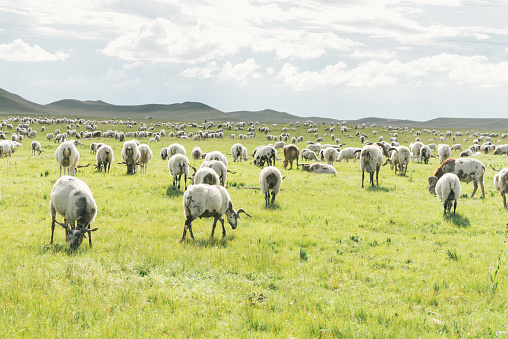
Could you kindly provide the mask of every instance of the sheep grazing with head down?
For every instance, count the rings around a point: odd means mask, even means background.
[[[402,146],[398,146],[398,147],[390,149],[391,153],[391,157],[387,157],[385,163],[382,165],[385,166],[389,161],[391,170],[395,169],[395,175],[398,169],[402,175],[405,175],[407,171],[407,167],[410,161],[410,151],[408,147]]]
[[[147,144],[141,144],[138,149],[140,153],[139,162],[141,173],[145,173],[146,175],[148,161],[149,162],[150,161],[153,155],[153,154],[150,148]]]
[[[248,160],[247,155],[247,150],[242,144],[238,143],[236,144],[234,144],[231,148],[231,154],[233,158],[234,162],[241,162],[242,160],[246,161]]]
[[[127,175],[136,173],[136,167],[139,163],[140,154],[137,140],[131,140],[124,142],[122,151],[121,155],[124,161],[118,164],[125,164],[127,167]]]
[[[437,151],[440,162],[440,163],[444,163],[443,162],[451,157],[451,148],[446,144],[440,144],[439,146],[438,144],[438,149]]]
[[[112,148],[108,145],[104,145],[98,150],[96,154],[96,158],[97,164],[95,165],[98,171],[101,172],[104,167],[104,171],[109,173],[111,164],[114,160],[114,156]]]
[[[322,151],[322,157],[325,162],[329,165],[333,165],[334,162],[337,161],[338,157],[339,157],[340,151],[335,148],[330,147],[323,150]]]
[[[297,168],[299,166],[298,161],[300,151],[299,151],[298,147],[292,144],[289,145],[285,146],[283,150],[284,154],[284,161],[283,165],[285,170],[287,168],[288,164],[290,165],[290,169],[292,169],[293,161],[297,160],[296,161]]]
[[[232,201],[226,188],[215,185],[200,184],[190,186],[183,196],[183,202],[184,214],[186,218],[183,234],[180,242],[184,242],[188,230],[193,240],[192,223],[196,218],[214,218],[211,235],[212,238],[218,220],[222,225],[222,234],[224,238],[226,234],[224,226],[224,220],[222,216],[225,214],[232,229],[236,229],[238,220],[241,219],[240,213],[245,213],[247,216],[252,217],[242,208],[236,211],[234,210]]]
[[[92,246],[91,232],[97,231],[97,228],[91,229],[90,226],[94,220],[97,213],[97,206],[90,190],[86,183],[74,177],[68,176],[62,176],[56,182],[53,187],[51,194],[50,209],[51,221],[51,239],[50,244],[53,244],[55,223],[61,225],[66,231],[66,237],[70,242],[71,249],[76,249],[81,243],[86,233],[89,233],[89,246]],[[64,223],[57,222],[56,217],[57,213],[64,217]]]
[[[168,148],[168,156],[171,158],[173,155],[178,154],[186,155],[186,151],[184,147],[180,144],[176,143],[172,143]]]
[[[429,186],[429,192],[433,194],[437,194],[438,199],[443,203],[444,212],[442,213],[445,214],[451,212],[452,204],[454,207],[453,215],[455,215],[456,208],[457,206],[457,202],[461,195],[461,189],[460,182],[458,176],[452,173],[446,173],[438,179],[435,175],[428,178]]]
[[[209,167],[200,167],[194,174],[193,179],[192,177],[193,183],[194,185],[199,184],[218,185],[220,184],[220,180],[219,176],[215,170]]]
[[[303,171],[318,174],[337,174],[337,172],[335,168],[331,165],[319,163],[315,163],[311,164],[300,164],[302,172]]]
[[[223,162],[218,160],[212,160],[210,161],[205,161],[201,164],[200,168],[208,167],[211,168],[216,172],[220,179],[220,185],[225,186],[225,185],[227,178],[227,172],[229,172],[234,174],[237,172],[232,172],[228,170],[227,169]]]
[[[503,198],[503,204],[504,208],[508,208],[506,197],[506,192],[508,189],[508,168],[505,168],[501,170],[499,170],[495,169],[491,164],[492,169],[498,172],[495,176],[494,179],[494,183],[495,187],[500,193]]]
[[[482,195],[485,199],[485,195],[483,181],[485,171],[485,167],[479,160],[472,158],[460,158],[458,159],[448,159],[443,162],[436,170],[434,177],[440,178],[447,173],[452,173],[458,176],[460,181],[468,183],[472,181],[474,185],[474,189],[471,197],[475,197],[474,196],[478,188],[478,184],[479,182],[482,191]]]
[[[228,163],[228,161],[225,155],[219,151],[211,151],[213,152],[208,152],[205,157],[204,161],[210,161],[215,160],[223,162],[227,169]]]
[[[354,161],[355,163],[357,158],[355,153],[357,150],[361,151],[361,149],[358,149],[354,147],[348,147],[341,150],[337,159],[338,162],[340,162],[345,159],[348,163],[349,161],[349,159],[354,159]]]
[[[31,149],[34,156],[36,151],[37,151],[39,156],[42,151],[43,153],[43,150],[41,150],[41,145],[39,141],[34,140],[34,141],[31,142]]]
[[[267,145],[269,146],[262,146],[256,149],[256,150],[254,154],[254,164],[263,167],[265,163],[269,166],[275,166],[275,161],[277,156],[277,152],[276,150],[273,146]]]
[[[184,175],[184,180],[185,190],[187,190],[187,179],[189,175],[189,167],[190,167],[188,159],[185,155],[180,154],[176,154],[171,156],[168,162],[168,166],[169,172],[173,177],[173,187],[180,189],[181,176]],[[192,167],[194,170],[196,168]]]
[[[274,204],[275,198],[279,193],[281,184],[283,179],[281,173],[277,168],[272,166],[267,167],[263,168],[259,176],[259,180],[261,187],[262,192],[265,196],[265,206],[268,207],[269,203]],[[270,190],[272,198],[270,203]]]
[[[412,149],[410,150],[413,154],[413,162],[416,157],[417,162],[421,162],[421,157],[420,153],[421,149],[424,145],[422,142],[418,141],[417,141],[413,143],[412,144],[410,148]]]
[[[319,161],[319,160],[314,152],[308,149],[303,149],[301,152],[301,158],[302,162],[304,160],[302,159],[311,160]]]
[[[162,160],[166,160],[168,157],[168,147],[163,147],[160,152],[160,157],[161,155]]]
[[[79,152],[74,143],[74,141],[70,140],[69,141],[65,141],[60,144],[55,153],[56,159],[60,167],[60,177],[62,174],[62,167],[64,170],[64,176],[66,167],[67,169],[67,175],[75,176],[76,172],[77,164],[80,158]]]
[[[431,148],[426,145],[425,145],[421,147],[420,152],[420,157],[422,161],[426,164],[428,164],[430,157],[432,157],[431,152]]]
[[[370,175],[370,182],[373,187],[374,185],[374,174],[376,174],[376,185],[379,186],[378,179],[379,171],[383,162],[383,152],[381,146],[378,144],[372,144],[370,145],[366,145],[359,151],[354,151],[360,153],[360,168],[362,171],[362,189],[364,186],[364,174],[366,170]]]
[[[191,155],[193,159],[197,160],[201,158],[203,153],[201,149],[201,148],[196,146],[196,148],[195,146],[191,152]]]

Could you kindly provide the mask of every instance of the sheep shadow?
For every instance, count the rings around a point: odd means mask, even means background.
[[[463,216],[457,213],[454,215],[451,213],[443,215],[444,219],[452,223],[456,226],[460,228],[466,228],[471,226],[471,222],[470,222],[469,218]]]
[[[272,203],[274,204],[269,204],[268,206],[264,205],[263,208],[266,210],[277,210],[281,209],[280,205],[276,202]]]
[[[185,245],[193,245],[200,248],[227,248],[229,241],[234,240],[235,237],[231,235],[226,235],[226,237],[222,237],[222,235],[217,236],[217,233],[214,238],[210,237],[200,238],[196,237],[194,240],[188,238],[180,244]]]
[[[376,192],[389,192],[390,190],[389,188],[377,186],[370,186],[366,187],[366,190]]]
[[[59,244],[54,244],[50,245],[42,245],[42,246],[39,251],[39,255],[45,254],[48,253],[63,253],[69,255],[75,255],[75,254],[80,252],[79,248],[74,250],[70,248],[68,244],[63,245]]]
[[[179,197],[183,195],[184,191],[182,191],[176,188],[172,185],[169,185],[166,191],[166,195],[169,197]]]

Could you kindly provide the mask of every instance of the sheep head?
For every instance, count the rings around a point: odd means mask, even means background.
[[[251,217],[251,215],[249,214],[242,208],[236,211],[234,211],[232,203],[230,201],[229,207],[226,211],[225,213],[227,217],[228,223],[231,225],[232,229],[236,229],[237,225],[238,219],[241,219],[240,213],[244,213],[245,214],[249,217]]]
[[[435,176],[430,176],[428,179],[429,186],[428,188],[430,193],[432,194],[436,194],[435,189],[437,182],[438,182],[438,178]]]
[[[86,238],[85,233],[90,233],[95,231],[99,229],[97,228],[91,229],[85,228],[71,229],[68,225],[58,222],[57,223],[64,228],[67,232],[68,237],[70,242],[70,248],[73,250],[77,249],[81,244],[83,240],[83,238]]]

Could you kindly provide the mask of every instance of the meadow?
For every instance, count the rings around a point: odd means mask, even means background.
[[[94,170],[95,157],[88,148],[91,140],[82,140],[80,165],[93,164],[79,170],[77,177],[86,182],[92,191],[98,207],[92,249],[85,240],[77,251],[70,251],[62,228],[55,229],[55,243],[50,245],[50,192],[60,173],[54,154],[58,144],[45,140],[45,134],[66,126],[52,124],[41,134],[39,125],[35,125],[44,152],[35,156],[30,151],[30,138],[8,159],[0,158],[0,218],[2,226],[0,272],[0,331],[2,337],[96,337],[246,338],[429,337],[507,337],[508,328],[507,213],[493,184],[494,171],[489,167],[506,168],[508,158],[489,154],[478,157],[486,166],[485,183],[486,200],[479,193],[471,199],[473,184],[462,184],[463,197],[459,200],[456,216],[443,216],[442,205],[427,189],[427,179],[439,165],[439,160],[432,157],[429,164],[410,162],[406,176],[396,175],[386,166],[381,168],[378,187],[361,186],[361,172],[357,161],[334,163],[338,175],[319,175],[282,168],[282,160],[276,164],[285,178],[274,206],[266,208],[258,179],[261,169],[249,161],[234,164],[230,157],[227,187],[236,209],[243,208],[253,217],[243,216],[235,230],[226,223],[226,238],[218,231],[210,238],[212,219],[199,219],[193,222],[194,239],[179,243],[184,224],[182,201],[183,190],[174,190],[166,163],[159,156],[160,149],[176,142],[185,146],[188,155],[196,144],[205,152],[215,150],[228,154],[233,143],[241,142],[251,154],[256,146],[269,143],[262,133],[246,140],[230,139],[228,130],[224,138],[199,141],[164,138],[158,143],[149,143],[154,155],[145,174],[126,175],[126,167],[120,164],[122,143],[113,139],[94,139],[114,147],[115,160],[109,174]],[[302,150],[306,141],[315,139],[302,124],[291,136],[303,135],[305,139],[296,145]],[[348,146],[362,147],[358,138],[334,132]],[[407,146],[415,138],[411,132],[399,133],[399,143]],[[389,132],[378,126],[360,130],[368,135],[375,129],[388,140]],[[285,125],[270,126],[271,134],[278,135]],[[423,134],[420,139],[427,144],[433,135]],[[473,142],[471,136],[467,142],[459,140],[465,149]],[[199,167],[201,160],[190,159],[191,165]],[[111,129],[127,131],[125,125],[117,125]],[[111,125],[97,125],[104,132]],[[319,125],[319,135],[323,135],[325,126]]]

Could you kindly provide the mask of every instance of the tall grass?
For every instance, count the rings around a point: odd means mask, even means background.
[[[315,175],[297,170],[281,170],[286,177],[274,208],[265,208],[263,194],[257,189],[260,169],[250,162],[230,163],[229,168],[237,172],[228,176],[228,189],[236,209],[242,207],[254,217],[243,217],[235,231],[227,225],[225,239],[218,232],[210,239],[212,219],[198,219],[192,224],[196,241],[178,242],[183,232],[182,194],[173,189],[167,165],[158,155],[161,148],[175,142],[183,143],[188,153],[197,144],[205,151],[219,150],[226,154],[237,140],[230,140],[228,131],[225,138],[199,142],[166,138],[150,145],[155,156],[148,166],[148,173],[127,176],[125,166],[114,164],[109,174],[95,172],[91,167],[80,170],[77,175],[91,187],[98,206],[92,249],[84,243],[76,252],[69,252],[63,229],[56,229],[54,245],[49,245],[50,231],[49,203],[52,186],[58,178],[58,168],[54,156],[57,144],[45,141],[43,132],[38,137],[45,151],[39,156],[30,155],[30,139],[9,159],[0,159],[0,219],[2,223],[0,266],[0,329],[2,336],[51,337],[391,337],[492,336],[507,331],[507,281],[505,241],[506,210],[502,209],[502,199],[493,186],[490,164],[497,168],[507,165],[506,157],[485,155],[480,158],[487,166],[485,179],[486,199],[470,198],[473,186],[463,184],[463,192],[470,195],[459,200],[456,216],[443,218],[441,203],[427,191],[427,179],[439,164],[434,158],[430,164],[410,163],[407,176],[394,175],[387,165],[380,172],[379,187],[362,189],[358,162],[336,162],[337,175]],[[258,145],[268,143],[262,134],[253,139],[241,140],[250,152]],[[358,138],[335,132],[347,146],[360,146]],[[80,164],[94,163],[94,156],[82,145]],[[120,161],[121,143],[110,139],[100,139],[113,147],[116,160]],[[408,132],[399,134],[400,143],[407,145],[415,138]],[[303,127],[292,133],[314,140]],[[284,126],[270,126],[274,135]],[[49,131],[66,126],[50,125]],[[199,166],[201,161],[191,160],[192,166]],[[361,130],[369,136],[372,128]]]

